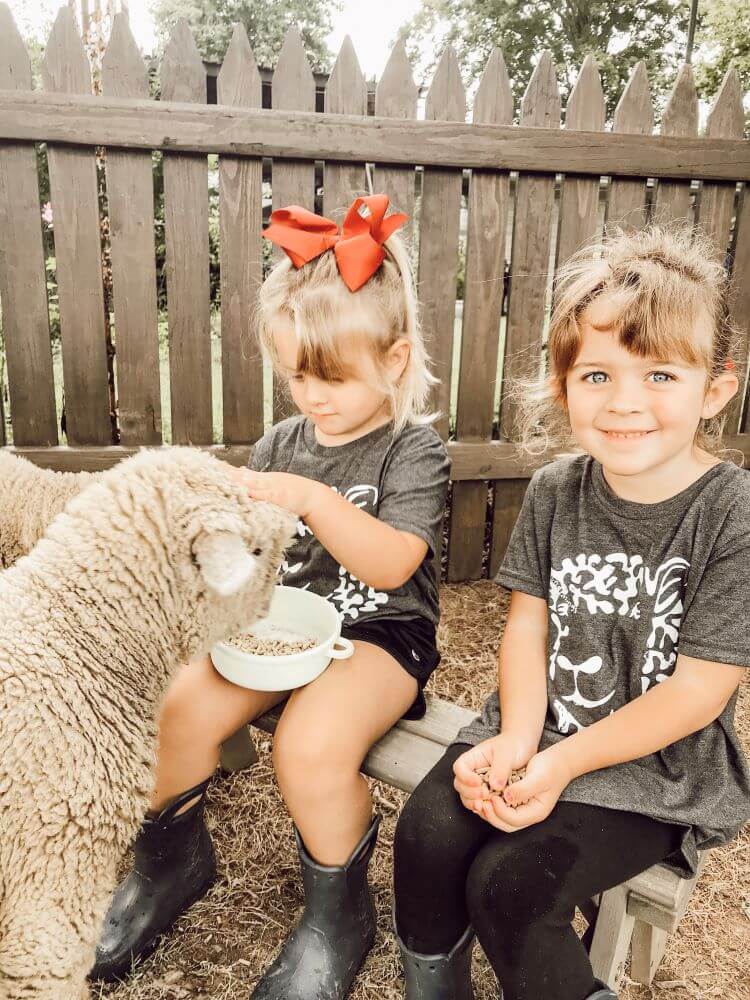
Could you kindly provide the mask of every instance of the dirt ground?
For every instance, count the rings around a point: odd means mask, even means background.
[[[250,771],[215,780],[210,793],[208,819],[216,841],[221,877],[206,898],[189,910],[152,958],[136,969],[128,981],[115,987],[93,987],[94,1000],[241,1000],[246,997],[300,913],[302,898],[291,825],[273,779],[269,739],[260,734],[256,740],[262,759]],[[750,830],[724,849],[713,851],[679,930],[672,938],[653,987],[638,986],[625,979],[619,994],[625,1000],[702,1000],[708,998],[746,1000],[750,994]],[[495,654],[508,598],[501,589],[487,581],[442,587],[443,617],[440,633],[443,663],[431,685],[433,693],[476,708],[495,684]],[[373,781],[374,798],[385,819],[372,870],[379,917],[378,937],[354,987],[351,1000],[395,1000],[404,994],[396,950],[389,928],[392,843],[396,817],[406,795]],[[477,946],[473,963],[476,1000],[496,998],[499,994],[489,966]],[[741,692],[737,715],[737,727],[750,754],[750,683]]]

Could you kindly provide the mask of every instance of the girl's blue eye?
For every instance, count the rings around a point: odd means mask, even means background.
[[[604,382],[608,377],[603,371],[595,371],[594,372],[590,372],[583,376],[583,380],[589,382],[589,384],[599,385],[604,384]]]
[[[290,381],[298,382],[302,382],[304,379],[304,374],[300,373],[289,375]]]
[[[650,372],[650,376],[652,376],[657,384],[665,384],[670,381],[674,381],[675,377],[671,374],[667,372],[661,371],[654,372]]]

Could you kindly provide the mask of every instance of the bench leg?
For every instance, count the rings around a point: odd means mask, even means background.
[[[651,983],[663,957],[669,936],[667,932],[643,921],[636,920],[632,940],[632,951],[630,976],[634,981],[648,985]]]
[[[622,975],[630,947],[635,921],[627,911],[628,889],[624,886],[618,886],[602,894],[590,951],[590,958],[595,976],[615,990]]]
[[[248,726],[243,726],[232,736],[222,744],[220,755],[220,768],[226,773],[231,773],[249,768],[258,761],[258,756]]]

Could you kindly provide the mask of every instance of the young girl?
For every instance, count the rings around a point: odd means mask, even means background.
[[[342,633],[356,648],[350,660],[333,662],[316,681],[290,694],[274,740],[274,762],[281,790],[295,824],[305,892],[305,913],[252,995],[257,999],[344,998],[375,934],[374,909],[366,876],[379,825],[360,766],[371,746],[403,716],[420,717],[425,710],[422,688],[437,665],[438,598],[432,556],[437,550],[450,469],[446,449],[424,413],[432,378],[418,325],[414,287],[404,246],[394,232],[407,218],[400,214],[385,218],[388,197],[378,195],[355,200],[339,235],[334,224],[295,206],[274,212],[266,236],[288,252],[263,284],[260,299],[261,339],[301,413],[275,426],[257,443],[246,478],[252,496],[278,504],[300,515],[298,534],[283,563],[283,582],[325,595],[341,613]],[[287,694],[249,691],[223,680],[208,657],[185,666],[165,698],[161,720],[159,761],[152,810],[135,845],[135,870],[116,891],[99,947],[94,975],[110,979],[128,970],[132,956],[144,955],[187,906],[206,892],[215,874],[214,854],[202,816],[205,787],[217,764],[220,744],[242,725],[264,713]]]
[[[571,926],[575,905],[661,861],[693,874],[700,850],[732,839],[750,814],[750,776],[732,725],[737,689],[750,657],[748,566],[750,562],[750,474],[719,457],[720,414],[739,388],[733,365],[724,273],[711,249],[686,233],[673,235],[655,229],[635,235],[617,234],[566,267],[558,282],[549,338],[550,376],[527,393],[525,430],[550,445],[576,443],[584,454],[563,456],[534,474],[497,580],[513,592],[499,658],[499,689],[413,794],[400,818],[395,845],[395,923],[403,958],[408,1000],[469,1000],[471,947],[476,934],[502,987],[504,1000],[578,1000],[616,996],[595,978],[585,949]],[[525,768],[525,778],[510,784],[511,772]]]

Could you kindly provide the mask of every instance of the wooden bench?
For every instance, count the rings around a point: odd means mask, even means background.
[[[581,902],[581,910],[590,924],[585,936],[595,975],[615,989],[622,976],[632,944],[630,975],[636,982],[650,984],[665,951],[668,935],[676,929],[686,909],[696,880],[683,879],[665,865],[657,865],[627,882],[603,893],[598,899]],[[364,773],[410,793],[442,755],[459,730],[476,716],[476,712],[427,695],[428,710],[424,718],[417,721],[402,720],[372,748],[363,765]],[[222,767],[227,773],[245,768],[258,760],[248,727],[244,727],[222,747]],[[281,710],[280,706],[253,723],[268,734],[274,732]]]

